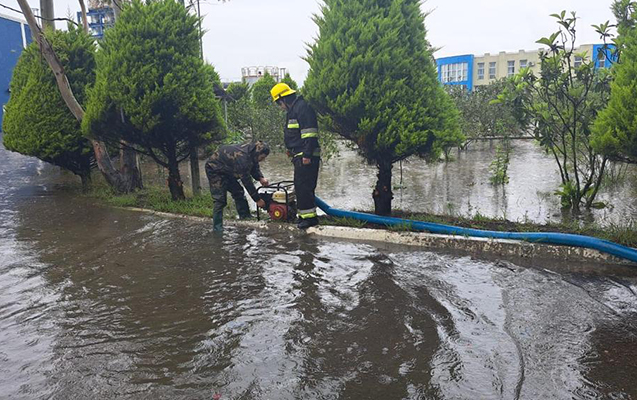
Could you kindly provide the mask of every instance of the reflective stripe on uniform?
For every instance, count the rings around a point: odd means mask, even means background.
[[[301,138],[303,139],[315,137],[318,137],[318,129],[316,128],[307,128],[301,130]]]
[[[316,208],[311,208],[313,209],[299,210],[298,213],[299,218],[304,219],[314,218],[317,217]]]
[[[296,129],[300,128],[300,124],[299,124],[298,120],[294,119],[290,119],[288,122],[287,128],[290,129]]]

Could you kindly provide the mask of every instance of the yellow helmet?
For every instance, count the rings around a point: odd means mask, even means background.
[[[283,83],[278,83],[271,89],[271,93],[272,97],[275,102],[279,100],[280,98],[288,96],[292,94],[296,93],[296,91],[289,87],[287,84]]]

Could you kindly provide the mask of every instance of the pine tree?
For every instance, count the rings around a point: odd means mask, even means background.
[[[356,143],[361,153],[369,163],[378,167],[378,180],[373,193],[376,214],[386,215],[391,213],[392,187],[392,165],[413,155],[436,158],[440,153],[440,139],[459,135],[458,112],[438,81],[430,44],[427,40],[423,14],[420,9],[421,0],[325,0],[321,15],[314,18],[319,28],[319,38],[308,50],[309,73],[303,88],[304,95],[329,122],[333,131]]]
[[[260,108],[274,107],[270,91],[276,83],[275,79],[267,72],[252,86],[252,99],[255,107]]]
[[[297,82],[293,79],[289,73],[286,73],[284,77],[281,81],[283,83],[285,83],[293,89],[296,90],[298,90],[298,86]]]
[[[66,106],[57,87],[53,73],[41,56],[37,43],[32,42],[22,54],[14,70],[11,86],[11,96],[6,108],[6,114],[3,121],[3,143],[8,150],[35,157],[68,170],[79,176],[84,186],[88,184],[93,156],[93,152],[89,142],[82,134],[80,124]],[[95,80],[95,46],[92,39],[81,31],[70,26],[68,32],[60,31],[47,31],[47,37],[61,61],[78,101],[84,104],[86,87]]]
[[[152,158],[155,162],[168,169],[168,184],[173,199],[184,199],[184,194],[178,164],[189,157],[192,149],[210,143],[214,135],[223,131],[223,120],[219,103],[215,97],[213,84],[216,74],[200,59],[198,19],[173,0],[161,0],[144,3],[136,0],[124,8],[116,25],[105,32],[97,58],[97,72],[95,88],[91,89],[89,103],[82,126],[86,133],[93,133],[101,139],[112,142],[124,140]]]

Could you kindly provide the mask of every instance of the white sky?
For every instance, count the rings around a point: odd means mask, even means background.
[[[576,11],[579,18],[578,44],[598,43],[599,39],[591,25],[614,20],[610,8],[611,0],[429,0],[423,4],[423,10],[432,12],[426,19],[429,41],[440,50],[436,53],[437,57],[470,53],[478,55],[490,52],[527,50],[540,48],[534,41],[555,31],[557,26],[549,15],[563,10]],[[212,0],[202,0],[201,11],[204,16],[204,52],[206,59],[214,65],[224,81],[240,80],[242,66],[267,65],[286,67],[297,82],[301,83],[307,74],[308,64],[300,58],[306,54],[306,43],[313,42],[318,29],[312,20],[312,14],[319,11],[319,2],[315,0],[232,0],[222,3]],[[65,17],[69,10],[74,14],[80,9],[76,0],[54,0],[56,17]],[[0,4],[18,8],[17,0],[0,0]],[[39,8],[39,1],[28,0],[33,8]],[[14,15],[10,11],[0,8],[0,13]],[[58,22],[58,27],[64,27],[63,23]]]

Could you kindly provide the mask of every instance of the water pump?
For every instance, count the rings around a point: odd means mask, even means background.
[[[260,187],[257,191],[260,196],[266,203],[266,209],[271,219],[276,221],[291,222],[295,221],[297,210],[296,199],[294,189],[294,185],[292,181],[283,181]],[[257,207],[257,217],[260,221],[261,218],[259,209]]]

